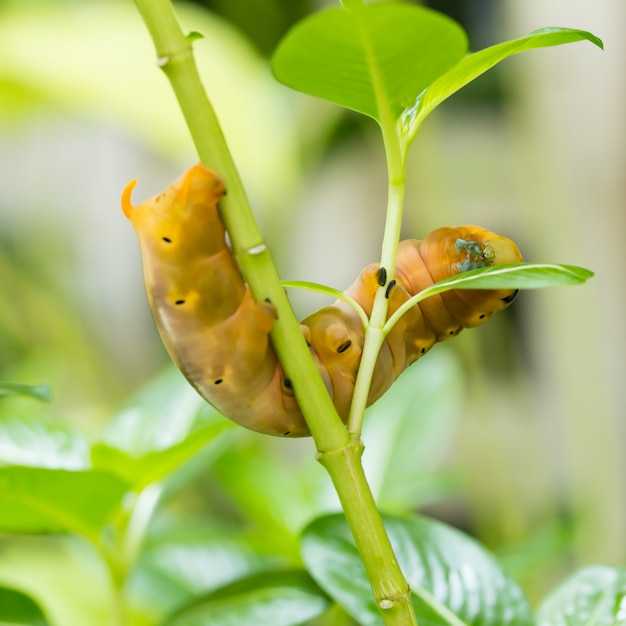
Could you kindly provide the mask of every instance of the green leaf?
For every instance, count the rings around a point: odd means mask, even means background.
[[[560,264],[548,264],[519,263],[515,264],[503,264],[464,272],[438,282],[420,292],[408,300],[391,315],[382,330],[386,335],[404,313],[427,297],[453,289],[531,289],[578,285],[583,283],[594,275],[590,270],[575,266]]]
[[[0,381],[0,398],[7,396],[15,395],[28,397],[47,402],[51,401],[51,389],[50,385],[31,385],[7,382]]]
[[[54,469],[76,470],[89,468],[91,464],[89,458],[89,446],[85,437],[77,431],[48,420],[30,418],[21,418],[10,416],[1,416],[0,421],[0,464],[13,465],[21,465]]]
[[[367,410],[362,437],[366,447],[363,462],[367,477],[379,506],[385,511],[407,512],[450,491],[450,485],[446,485],[437,467],[453,435],[456,421],[463,413],[464,391],[464,373],[457,358],[443,347],[431,352],[428,358],[419,361],[403,372],[389,390]]]
[[[0,587],[0,624],[5,624],[18,625],[22,624],[30,626],[47,626],[48,624],[42,611],[35,601],[26,595],[15,590]]]
[[[272,68],[277,79],[292,88],[330,101],[365,114],[379,121],[389,116],[396,120],[405,108],[414,102],[416,97],[439,76],[455,65],[467,52],[467,36],[459,24],[440,13],[418,6],[396,3],[377,3],[350,11],[340,8],[331,8],[310,16],[297,24],[280,43],[272,58]]]
[[[150,453],[165,450],[181,442],[192,430],[200,412],[206,405],[205,401],[195,392],[177,368],[170,366],[153,379],[134,396],[121,411],[111,418],[102,436],[102,443],[122,451],[133,457],[138,458]]]
[[[176,367],[172,365],[154,378],[133,397],[122,410],[111,418],[101,438],[102,443],[122,451],[135,458],[140,458],[150,453],[166,450],[181,442],[196,428],[221,420],[227,423],[225,418],[215,417],[218,415],[193,389]]]
[[[179,443],[164,450],[149,453],[137,458],[106,444],[96,444],[92,447],[91,456],[94,467],[115,473],[131,485],[135,490],[140,490],[152,483],[162,480],[169,476],[211,444],[215,453],[221,452],[228,441],[222,437],[228,432],[234,434],[234,427],[220,418],[218,423],[208,425],[192,433]]]
[[[76,532],[94,540],[116,511],[127,491],[127,485],[113,475],[92,470],[72,471],[13,466],[0,468],[0,532],[51,532],[62,531]]]
[[[167,626],[239,626],[245,624],[257,626],[299,626],[324,613],[330,606],[329,600],[304,571],[295,570],[283,572],[264,572],[244,579],[222,588],[178,613],[172,619],[167,621]]]
[[[0,586],[16,589],[33,599],[45,614],[50,626],[110,626],[119,622],[119,615],[115,615],[116,601],[110,574],[95,547],[79,537],[63,535],[2,535],[0,539]],[[0,624],[2,619],[3,599],[0,598]],[[37,622],[28,622],[29,626],[40,626]]]
[[[111,419],[100,442],[92,445],[91,456],[94,467],[117,474],[136,489],[141,489],[150,484],[168,477],[209,446],[213,454],[219,454],[231,439],[224,435],[234,433],[235,427],[197,394],[176,368],[172,366],[156,377],[130,401],[126,407]]]
[[[253,551],[250,545],[239,536],[222,528],[211,528],[204,518],[201,528],[177,528],[150,538],[144,548],[132,576],[129,589],[134,598],[138,597],[141,604],[153,609],[157,606],[159,614],[168,614],[189,604],[192,600],[254,573],[278,565],[276,558],[262,556]]]
[[[403,113],[404,132],[412,139],[423,121],[435,108],[451,95],[501,61],[515,54],[531,49],[554,46],[577,41],[587,40],[603,49],[602,41],[589,32],[572,29],[554,27],[537,30],[525,37],[501,43],[468,55],[457,64],[440,76],[422,93],[418,96],[415,103]]]
[[[384,521],[401,569],[408,580],[412,593],[412,599],[420,626],[476,625],[487,626],[529,626],[534,623],[531,609],[519,586],[503,572],[491,555],[474,540],[444,524],[423,518],[402,518],[386,515]],[[314,520],[302,534],[302,553],[307,569],[322,588],[358,622],[364,626],[381,626],[383,622],[374,602],[369,583],[346,522],[342,515],[331,515]]]
[[[626,626],[626,568],[603,566],[598,565],[584,568],[573,574],[546,598],[539,607],[537,625],[542,626],[592,626],[596,625],[611,626]]]
[[[424,290],[419,293],[431,295],[452,289],[531,289],[578,285],[583,283],[595,275],[589,270],[581,267],[559,264],[524,263],[504,264],[467,271],[436,283],[430,288]]]
[[[190,532],[182,536],[169,536],[150,541],[143,552],[141,558],[142,563],[172,580],[194,596],[207,593],[257,571],[267,564],[267,559],[257,554],[240,538],[230,533],[213,531],[204,533]]]
[[[238,516],[244,519],[256,529],[252,538],[258,551],[286,556],[291,559],[298,559],[298,536],[303,526],[330,506],[337,508],[336,495],[323,468],[319,465],[311,462],[311,441],[304,439],[290,441],[246,432],[239,436],[236,443],[227,454],[220,456],[212,470],[212,474],[219,482],[229,499],[229,505],[237,511]]]

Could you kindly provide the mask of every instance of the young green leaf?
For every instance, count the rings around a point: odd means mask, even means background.
[[[491,555],[475,541],[449,526],[424,518],[404,518],[386,515],[383,519],[400,566],[410,585],[413,603],[420,626],[531,626],[534,622],[530,606],[518,585],[502,571]],[[359,623],[365,626],[381,626],[383,622],[373,599],[369,583],[346,522],[342,515],[330,515],[315,520],[303,532],[301,545],[304,561],[308,570],[321,587]]]
[[[468,55],[453,67],[441,75],[418,96],[414,104],[403,113],[403,131],[411,141],[424,120],[437,106],[454,93],[501,61],[515,54],[531,49],[554,46],[578,41],[587,40],[603,49],[602,41],[589,32],[571,29],[554,27],[541,29],[533,32],[529,36],[501,43]]]
[[[450,289],[534,289],[582,284],[594,275],[590,270],[576,266],[560,264],[534,263],[519,263],[517,264],[505,264],[482,268],[461,273],[439,282],[422,292],[429,295]]]
[[[48,384],[36,385],[32,385],[0,381],[0,398],[15,395],[28,397],[47,402],[49,402],[51,398],[51,388]]]
[[[113,475],[92,470],[72,471],[10,466],[0,468],[0,532],[40,533],[57,531],[78,533],[91,539],[96,539],[103,527],[114,515],[128,489],[127,485]]]
[[[300,626],[325,612],[330,606],[329,600],[304,571],[290,571],[274,572],[270,571],[248,577],[222,588],[179,612],[167,622],[168,626],[230,626],[247,624],[257,626]]]
[[[383,331],[386,334],[406,311],[428,297],[453,289],[533,289],[563,286],[580,285],[593,276],[593,272],[587,269],[576,266],[562,264],[516,263],[518,264],[505,264],[482,268],[461,273],[440,281],[423,290],[411,298],[395,311],[385,324]]]
[[[537,626],[589,626],[593,625],[626,626],[626,567],[591,566],[582,569],[573,574],[546,598],[539,607],[537,618]]]
[[[365,114],[379,121],[384,118],[397,119],[404,109],[415,101],[416,97],[439,76],[454,66],[467,52],[467,37],[460,25],[442,14],[419,6],[396,3],[376,3],[350,11],[342,8],[331,8],[312,15],[297,24],[280,43],[272,59],[272,68],[277,79],[292,88],[330,101]]]

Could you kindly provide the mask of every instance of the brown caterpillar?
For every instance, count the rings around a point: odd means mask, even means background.
[[[203,397],[227,417],[247,428],[266,434],[295,437],[310,435],[306,423],[268,337],[277,312],[271,303],[255,301],[243,280],[225,238],[225,230],[217,205],[225,189],[222,179],[199,163],[159,194],[133,208],[130,197],[136,181],[129,182],[122,195],[122,207],[139,236],[146,288],[154,318],[166,348],[187,379]],[[404,301],[438,280],[479,267],[523,260],[514,242],[476,226],[437,229],[421,241],[407,240],[400,243],[395,276],[388,282],[385,269],[373,264],[366,267],[346,293],[358,302],[369,317],[377,288],[386,287],[390,316]],[[431,296],[410,309],[390,331],[380,351],[368,399],[368,405],[381,396],[404,369],[428,351],[434,343],[458,334],[462,329],[483,324],[493,313],[508,306],[518,292],[511,290],[457,290]],[[300,325],[322,378],[342,420],[347,420],[364,339],[364,328],[355,310],[341,299],[306,318]]]

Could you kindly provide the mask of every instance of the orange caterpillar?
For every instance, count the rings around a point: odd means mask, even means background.
[[[139,237],[147,293],[155,321],[165,345],[175,362],[199,394],[227,417],[247,428],[270,435],[299,437],[310,433],[268,337],[277,313],[271,303],[255,301],[243,280],[226,241],[224,225],[219,214],[218,203],[226,188],[217,174],[200,165],[193,166],[160,194],[134,207],[130,195],[137,181],[129,182],[122,195],[122,207]],[[400,243],[395,276],[388,283],[385,270],[377,265],[368,265],[346,292],[370,315],[376,290],[386,283],[390,316],[407,299],[437,281],[470,269],[522,260],[518,247],[510,240],[475,226],[437,229],[421,241],[407,240]],[[367,405],[379,398],[407,366],[417,360],[436,343],[485,322],[493,312],[506,308],[516,295],[516,290],[454,290],[429,297],[410,309],[389,333],[379,355]],[[342,420],[347,420],[364,341],[364,328],[355,310],[341,299],[306,318],[300,325],[322,377]]]

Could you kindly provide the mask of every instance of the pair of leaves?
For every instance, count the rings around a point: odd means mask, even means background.
[[[87,538],[105,553],[107,549],[104,530],[112,524],[118,527],[112,534],[125,533],[123,558],[132,564],[151,515],[164,487],[186,479],[222,451],[228,443],[232,425],[207,406],[189,386],[180,373],[173,367],[154,380],[112,419],[100,442],[91,445],[82,433],[49,420],[19,418],[9,414],[0,416],[0,531],[9,533],[0,549],[4,554],[0,564],[0,588],[15,589],[10,595],[17,608],[27,613],[32,607],[20,598],[34,598],[50,614],[51,624],[66,623],[67,612],[75,616],[84,612],[81,622],[100,623],[102,603],[111,605],[109,581],[100,585],[99,599],[93,610],[74,601],[71,589],[65,588],[52,592],[50,585],[50,571],[57,569],[59,585],[64,578],[80,577],[77,573],[85,565],[84,578],[88,581],[92,567],[104,569],[100,554],[78,537],[39,536],[43,533],[70,533]],[[28,565],[29,577],[7,560],[21,545],[24,559],[28,554],[30,541],[46,542],[38,549],[50,554],[50,560],[35,559]],[[64,540],[76,542],[70,551],[81,558],[70,564],[65,557],[56,560],[57,549],[62,551],[71,544],[58,544]],[[9,617],[0,605],[0,621]],[[139,526],[132,521],[141,518]]]
[[[365,5],[357,0],[349,3],[349,9],[333,8],[312,15],[295,26],[281,42],[272,59],[272,68],[278,80],[295,89],[330,101],[372,117],[382,124],[387,116],[403,120],[403,132],[410,141],[427,115],[451,95],[501,61],[522,51],[584,40],[588,40],[602,49],[602,41],[587,31],[562,28],[548,28],[537,31],[526,37],[506,42],[467,55],[467,35],[455,21],[437,12],[421,7],[393,2]]]
[[[405,302],[389,319],[385,325],[384,332],[388,332],[402,315],[421,301],[433,295],[454,289],[533,289],[579,285],[595,275],[589,269],[565,264],[531,263],[519,263],[517,264],[505,264],[482,268],[461,273],[440,281],[423,290]],[[301,288],[332,296],[345,301],[355,309],[365,327],[369,324],[369,319],[359,304],[344,293],[325,285],[304,281],[283,281],[285,287]]]
[[[386,515],[384,521],[400,565],[410,584],[413,604],[421,626],[566,626],[588,626],[597,624],[626,625],[626,569],[599,566],[586,568],[575,574],[545,599],[535,616],[517,583],[505,573],[492,556],[474,540],[447,525],[421,517],[403,517]],[[329,596],[363,626],[381,626],[383,621],[372,598],[370,585],[343,515],[337,514],[317,518],[304,530],[301,540],[302,555],[309,574],[301,570],[254,570],[263,563],[255,557],[247,561],[240,545],[232,547],[242,559],[239,574],[248,573],[241,578],[214,588],[221,571],[215,572],[215,563],[221,561],[216,551],[228,549],[228,543],[220,545],[213,540],[159,541],[146,549],[142,565],[150,564],[151,572],[170,578],[175,577],[181,587],[208,592],[167,619],[168,626],[230,626],[247,623],[263,626],[298,626],[330,609]],[[177,562],[188,563],[193,553],[198,556],[191,566],[177,567]]]
[[[238,532],[203,520],[201,526],[185,524],[163,529],[150,535],[130,580],[128,591],[144,606],[148,606],[158,616],[168,615],[165,622],[168,626],[187,624],[209,624],[216,626],[251,624],[273,626],[277,624],[300,624],[326,610],[331,602],[303,569],[292,569],[285,560],[259,554]]]
[[[5,415],[0,418],[0,465],[0,501],[0,531],[25,533],[66,531],[75,532],[94,539],[117,507],[127,489],[127,485],[114,475],[94,470],[90,467],[88,442],[80,433],[47,420],[27,419]],[[3,383],[1,387],[4,393],[42,399],[49,399],[49,387]]]
[[[232,425],[203,403],[178,372],[172,368],[155,380],[112,420],[101,442],[91,445],[81,433],[50,421],[19,418],[6,415],[0,418],[0,468],[0,530],[7,532],[76,532],[95,540],[103,528],[121,508],[123,498],[130,492],[139,492],[150,484],[168,479],[205,449],[218,454],[225,442],[222,436]]]
[[[435,11],[414,5],[390,2],[365,5],[359,0],[345,2],[346,8],[332,8],[314,14],[297,24],[280,43],[272,59],[272,68],[277,79],[292,88],[330,101],[371,117],[387,128],[399,122],[397,129],[405,144],[410,144],[425,118],[448,97],[501,61],[522,51],[586,40],[602,48],[602,41],[589,32],[564,28],[545,28],[525,37],[495,45],[469,55],[467,36],[457,22]],[[586,270],[570,266],[528,264],[522,267],[490,268],[444,282],[417,296],[390,321],[390,327],[404,310],[424,297],[452,288],[533,288],[581,283],[592,275]],[[288,286],[311,288],[346,299],[343,295],[326,287],[293,281]]]

